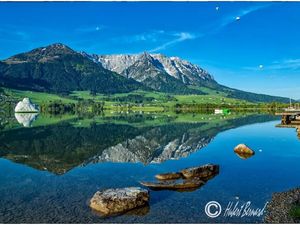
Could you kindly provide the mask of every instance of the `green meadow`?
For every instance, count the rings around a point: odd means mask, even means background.
[[[206,93],[203,95],[177,95],[159,92],[141,91],[142,90],[125,93],[121,93],[105,95],[103,94],[92,94],[88,91],[77,91],[64,95],[49,93],[30,91],[26,91],[3,88],[4,93],[16,102],[21,100],[26,97],[30,98],[32,102],[41,106],[46,106],[55,103],[66,105],[72,103],[80,103],[87,111],[91,111],[92,108],[89,102],[99,103],[103,104],[103,110],[111,113],[114,112],[125,112],[129,111],[136,112],[151,112],[149,113],[163,112],[167,111],[173,113],[178,107],[184,110],[189,109],[198,111],[198,107],[204,107],[208,106],[213,108],[216,107],[224,108],[228,107],[233,108],[261,108],[265,107],[267,108],[271,106],[271,104],[258,103],[254,103],[243,100],[227,97],[224,93],[212,90],[208,88],[201,88],[201,91]]]
[[[35,104],[42,104],[56,101],[60,101],[64,103],[73,103],[77,102],[77,101],[67,96],[66,97],[48,93],[43,92],[29,91],[16,90],[14,89],[3,88],[5,94],[19,101],[26,97],[31,99]]]

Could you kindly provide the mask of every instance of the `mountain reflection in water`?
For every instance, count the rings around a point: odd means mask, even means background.
[[[75,126],[69,122],[64,122],[52,125],[28,128],[13,129],[0,132],[0,156],[15,162],[25,164],[36,169],[49,171],[55,174],[63,174],[75,167],[86,165],[90,163],[113,162],[128,162],[135,163],[140,162],[144,164],[157,163],[188,156],[192,153],[208,145],[213,138],[220,132],[248,124],[273,120],[277,117],[262,115],[249,115],[232,119],[222,120],[217,122],[179,123],[170,121],[157,125],[146,125],[142,123],[138,125],[106,123],[100,124],[93,123],[88,126]]]

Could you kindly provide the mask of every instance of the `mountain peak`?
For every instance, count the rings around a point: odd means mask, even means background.
[[[68,46],[62,43],[54,43],[50,45],[49,44],[49,48],[51,45],[51,47],[62,48],[70,48]]]
[[[78,54],[77,52],[73,50],[69,47],[61,43],[55,43],[44,47],[40,47],[30,51],[16,55],[5,60],[6,63],[14,64],[30,62],[43,62],[52,61],[56,59],[61,57],[63,55]]]
[[[105,69],[97,62],[93,61],[85,56],[84,54],[77,52],[65,45],[60,43],[56,43],[47,46],[34,49],[28,52],[19,54],[11,57],[4,61],[0,61],[0,83],[5,85],[8,87],[21,88],[31,90],[43,91],[61,93],[78,90],[91,90],[103,93],[126,92],[135,90],[143,87],[141,84],[135,81],[124,78],[111,71]]]
[[[66,45],[61,43],[55,43],[50,45],[49,45],[45,47],[43,47],[36,49],[37,51],[41,50],[43,52],[47,53],[51,53],[51,52],[59,54],[66,53],[76,53],[76,52]]]
[[[143,52],[140,56],[140,59],[146,60],[145,59],[152,61],[153,59],[151,55],[147,52]]]

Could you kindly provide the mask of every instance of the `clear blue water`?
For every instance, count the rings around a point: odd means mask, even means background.
[[[251,200],[252,207],[262,208],[266,202],[270,200],[272,193],[284,191],[300,186],[300,141],[294,128],[274,128],[279,122],[277,118],[262,120],[254,117],[244,122],[234,122],[230,126],[222,124],[212,129],[200,128],[203,124],[169,126],[146,128],[130,128],[130,126],[108,124],[99,128],[86,128],[90,131],[89,135],[85,135],[85,128],[74,128],[76,135],[72,134],[65,139],[59,140],[60,134],[46,127],[40,128],[23,128],[2,132],[0,136],[1,141],[0,178],[0,223],[178,223],[210,223],[223,222],[256,223],[262,221],[262,217],[225,217],[221,215],[213,219],[208,217],[204,211],[206,203],[213,200],[219,202],[222,207],[226,207],[229,201],[244,203]],[[200,165],[208,163],[220,164],[220,173],[194,192],[150,191],[151,198],[149,208],[143,209],[143,213],[135,212],[113,217],[103,218],[89,208],[88,201],[97,190],[105,188],[139,186],[139,181],[153,180],[155,174],[165,172],[177,171],[187,167]],[[116,162],[117,157],[100,161],[95,160],[102,150],[127,141],[130,147],[130,141],[140,136],[165,146],[169,142],[178,138],[182,139],[183,134],[190,137],[188,144],[192,145],[194,141],[208,140],[207,144],[175,159],[166,158],[160,163],[146,163],[161,156],[161,150],[139,158],[145,159],[143,163],[129,160],[123,157],[123,162]],[[246,160],[241,159],[233,152],[233,148],[240,143],[245,143],[256,152],[254,156]],[[103,136],[108,133],[109,144],[104,146],[97,143],[107,139],[98,140],[99,136]],[[59,130],[67,130],[68,124],[60,125]],[[66,146],[62,144],[69,141],[75,144]],[[80,150],[89,149],[88,153]],[[60,150],[57,145],[64,146]],[[90,145],[97,146],[95,150]],[[99,134],[100,130],[104,135]],[[69,139],[73,136],[74,140]]]

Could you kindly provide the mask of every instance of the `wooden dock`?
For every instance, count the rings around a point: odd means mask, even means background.
[[[297,135],[300,140],[300,112],[299,103],[296,107],[292,105],[291,100],[290,102],[290,106],[282,111],[283,112],[278,112],[274,114],[281,117],[281,124],[280,124],[275,127],[288,128],[296,128]]]
[[[286,115],[295,116],[300,115],[300,111],[298,112],[299,111],[295,112],[295,111],[288,112],[284,111],[286,112],[278,112],[274,114],[277,115],[281,116]]]
[[[296,109],[290,110],[286,109],[286,110],[282,112],[278,112],[274,114],[282,117],[281,122],[282,125],[295,124],[300,124],[300,109]]]

